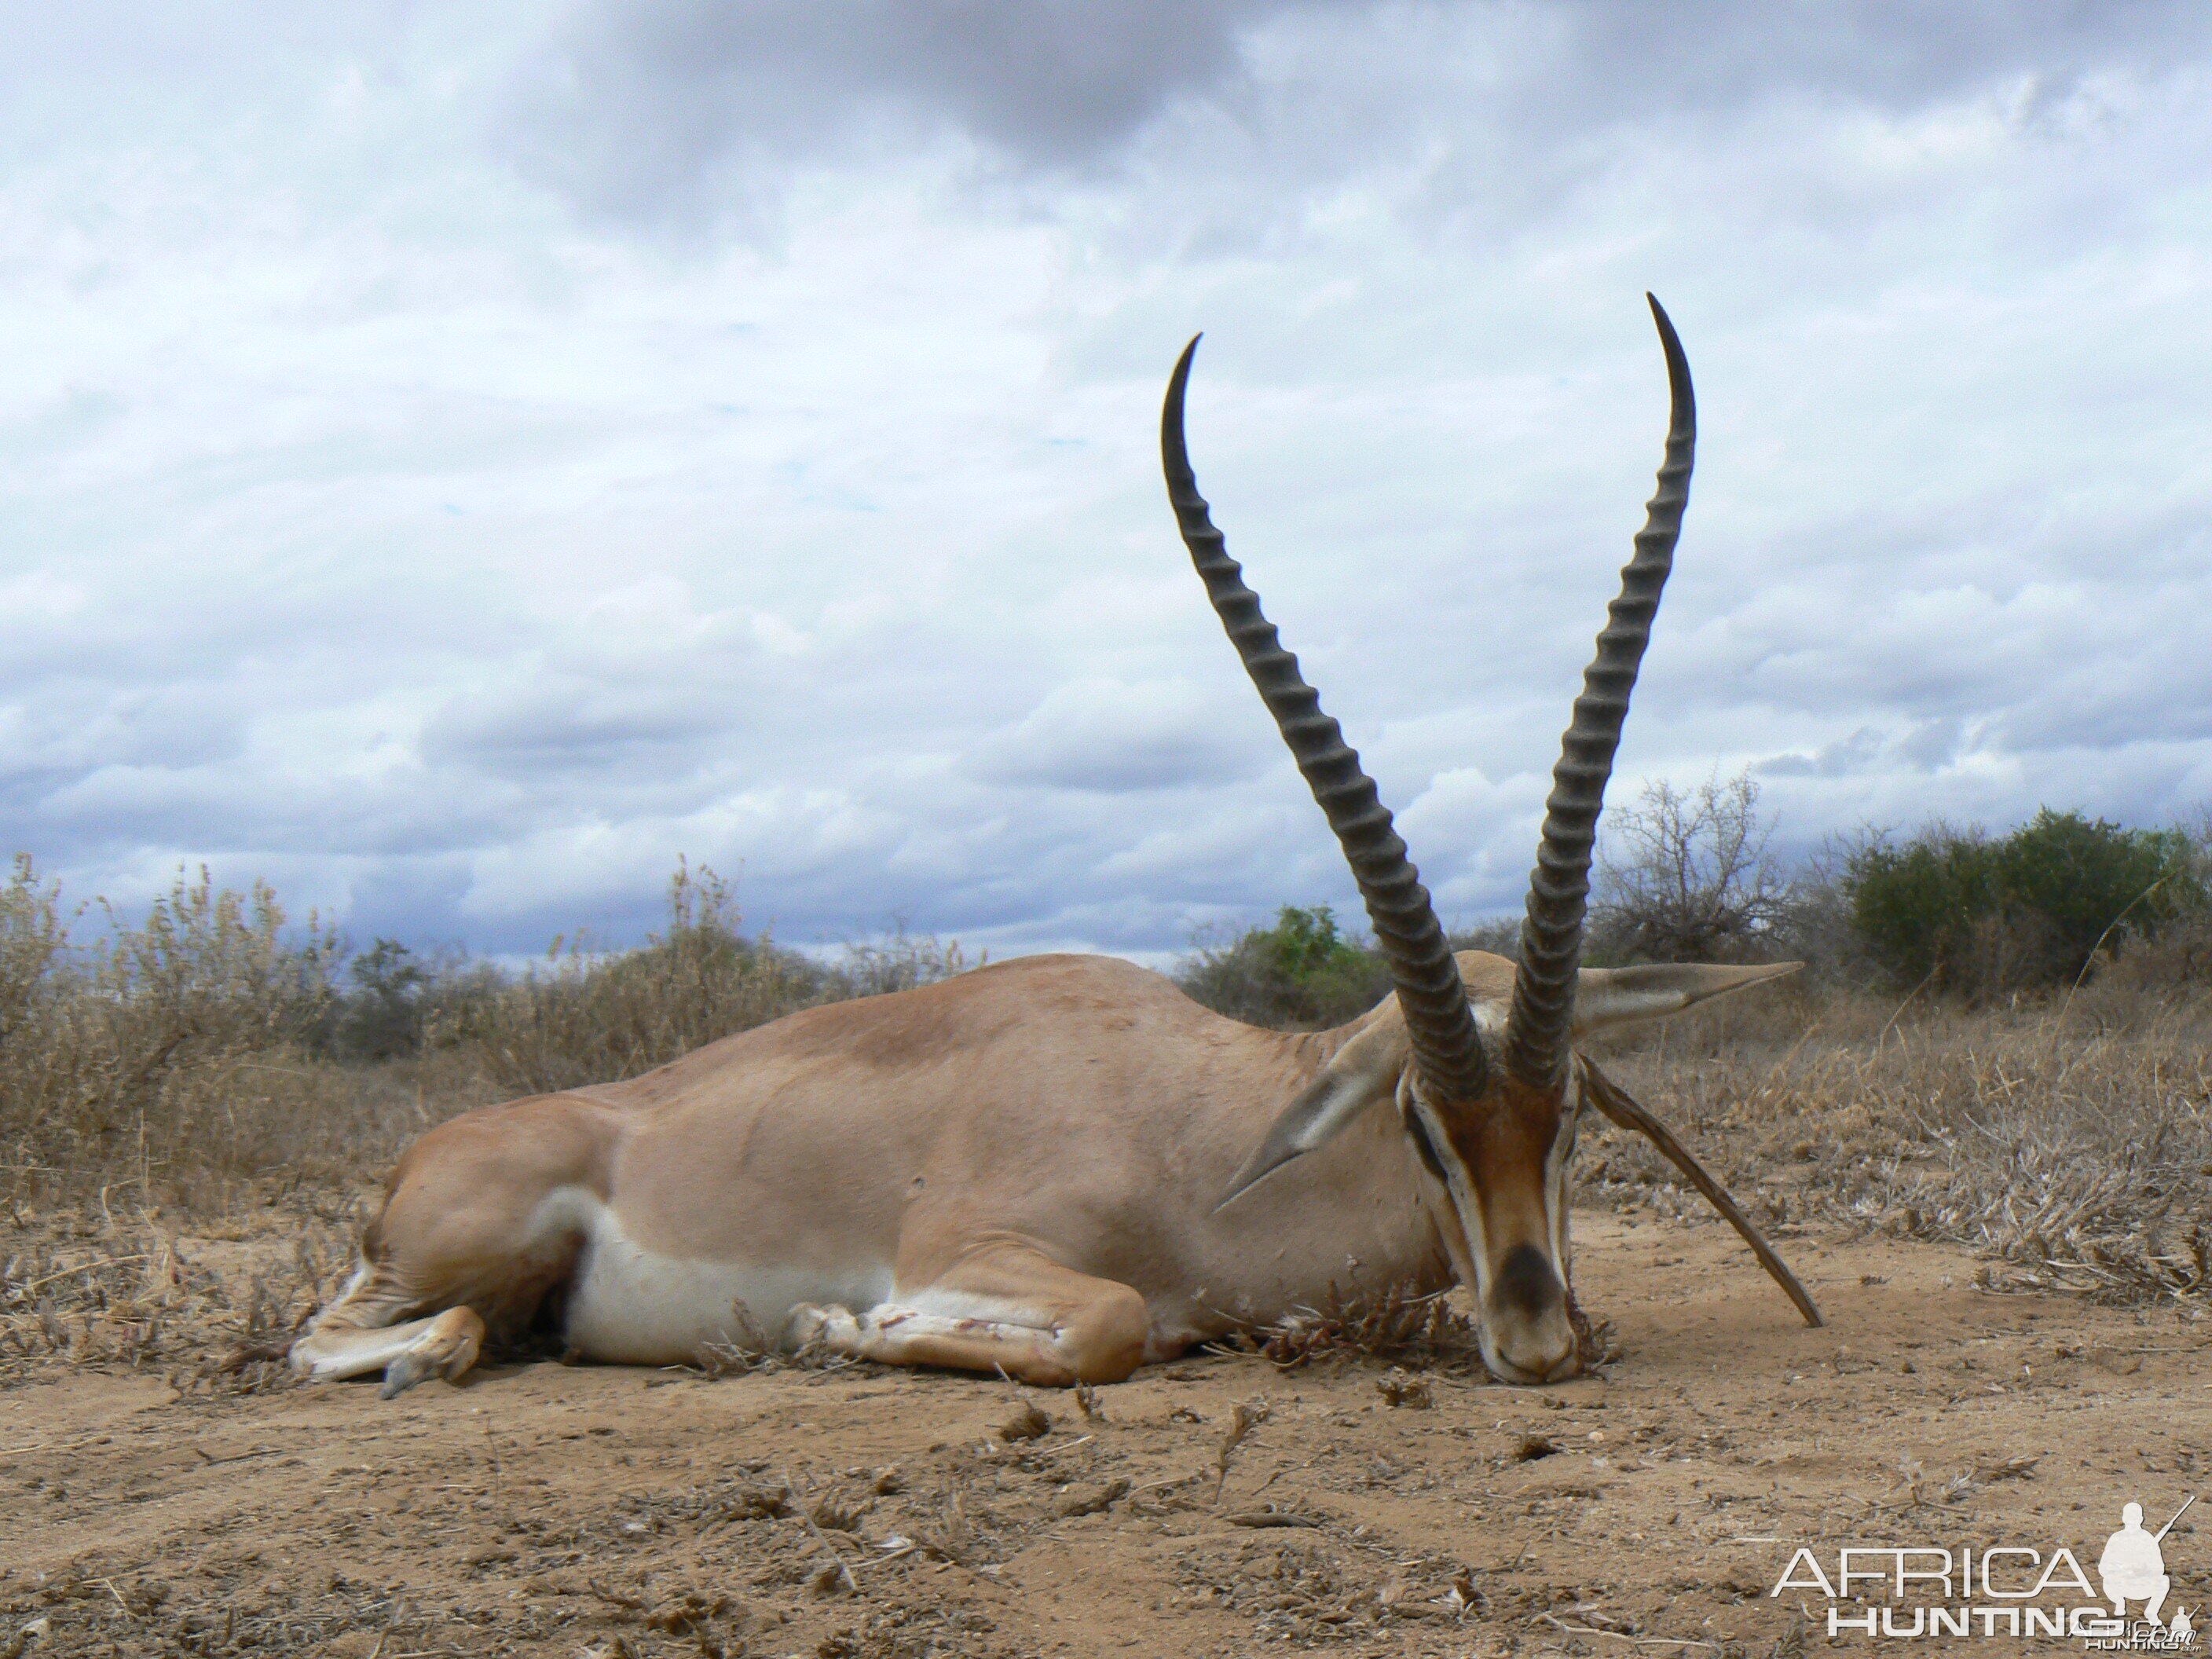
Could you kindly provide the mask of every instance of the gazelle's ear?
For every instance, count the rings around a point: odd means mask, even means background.
[[[1618,1025],[1671,1015],[1711,998],[1794,973],[1804,965],[1800,962],[1747,966],[1693,964],[1640,966],[1615,969],[1583,969],[1579,972],[1572,1029],[1577,1037]]]
[[[1367,1028],[1341,1048],[1320,1074],[1283,1109],[1259,1148],[1241,1170],[1215,1207],[1224,1207],[1274,1170],[1325,1144],[1368,1109],[1395,1097],[1399,1080],[1413,1057],[1403,1020],[1393,1000]]]

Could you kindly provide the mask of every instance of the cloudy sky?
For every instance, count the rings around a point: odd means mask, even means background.
[[[1001,953],[1075,945],[1153,957],[1285,902],[1351,901],[1332,843],[1201,598],[1158,483],[1157,400],[1177,349],[1203,328],[1190,422],[1200,483],[1268,607],[1378,779],[1448,916],[1517,907],[1557,737],[1660,456],[1666,389],[1642,294],[1668,303],[1697,371],[1703,437],[1691,514],[1613,789],[1753,769],[1790,843],[1938,814],[2008,823],[2044,802],[2160,823],[2212,793],[2212,9],[2194,4],[1297,4],[1255,0],[902,0],[170,5],[0,5],[0,803],[7,838],[78,896],[137,902],[200,861],[373,936],[520,953],[582,923],[611,941],[642,934],[679,855],[734,875],[750,919],[800,945],[862,937],[896,920]]]

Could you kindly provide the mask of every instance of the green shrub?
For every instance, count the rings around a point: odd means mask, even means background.
[[[1376,954],[1341,933],[1330,906],[1282,908],[1273,927],[1249,928],[1224,946],[1201,945],[1176,976],[1178,985],[1194,1000],[1234,1019],[1277,1029],[1313,1030],[1341,1024],[1375,1006],[1392,988],[1388,969]]]
[[[2066,975],[2079,973],[2118,923],[2145,935],[2204,908],[2207,896],[2197,846],[2182,830],[2128,830],[2075,812],[2054,813],[2046,809],[1999,844],[2001,884],[2013,901],[2039,919],[2050,936],[2050,967]]]
[[[1895,983],[1981,996],[2075,981],[2099,951],[2125,936],[2150,937],[2179,917],[2201,915],[2208,904],[2201,854],[2184,831],[2137,830],[2047,809],[2002,839],[1936,823],[1899,846],[1884,837],[1859,848],[1846,859],[1842,878],[1855,933],[1875,967]]]
[[[415,1054],[421,1049],[426,1012],[437,975],[434,969],[421,961],[409,947],[392,939],[378,939],[368,951],[356,955],[348,967],[354,988],[337,1004],[330,1046],[343,1059],[375,1062]]]

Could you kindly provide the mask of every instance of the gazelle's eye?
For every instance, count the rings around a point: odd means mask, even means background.
[[[1441,1158],[1418,1111],[1410,1111],[1406,1114],[1405,1121],[1423,1163],[1439,1182],[1448,1183],[1448,1177]]]

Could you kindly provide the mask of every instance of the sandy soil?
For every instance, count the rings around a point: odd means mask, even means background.
[[[1782,1241],[1832,1322],[1808,1332],[1722,1227],[1588,1212],[1577,1218],[1579,1295],[1616,1324],[1621,1354],[1600,1376],[1540,1392],[1432,1373],[1426,1410],[1380,1364],[1340,1364],[1281,1374],[1257,1358],[1201,1358],[1098,1392],[1104,1419],[1086,1420],[1073,1399],[955,1376],[862,1369],[723,1377],[541,1364],[489,1370],[462,1389],[433,1383],[388,1404],[359,1383],[225,1395],[133,1374],[41,1367],[0,1394],[0,1656],[41,1618],[34,1654],[631,1655],[1226,1655],[1313,1646],[1346,1655],[1788,1653],[1830,1647],[1818,1590],[1768,1594],[1798,1545],[1904,1544],[2065,1543],[2089,1569],[2127,1498],[2161,1521],[2193,1491],[2208,1496],[2165,1542],[2179,1607],[2212,1601],[2212,1323],[2172,1309],[2142,1313],[1977,1289],[1975,1261],[1954,1249],[1814,1233]],[[2083,1644],[1995,1637],[1907,1643],[1913,1651],[2060,1652]],[[1030,1401],[1052,1419],[1042,1437],[1001,1437]],[[1240,1402],[1267,1414],[1224,1459],[1223,1444]],[[1838,1647],[1896,1649],[1851,1633]]]

